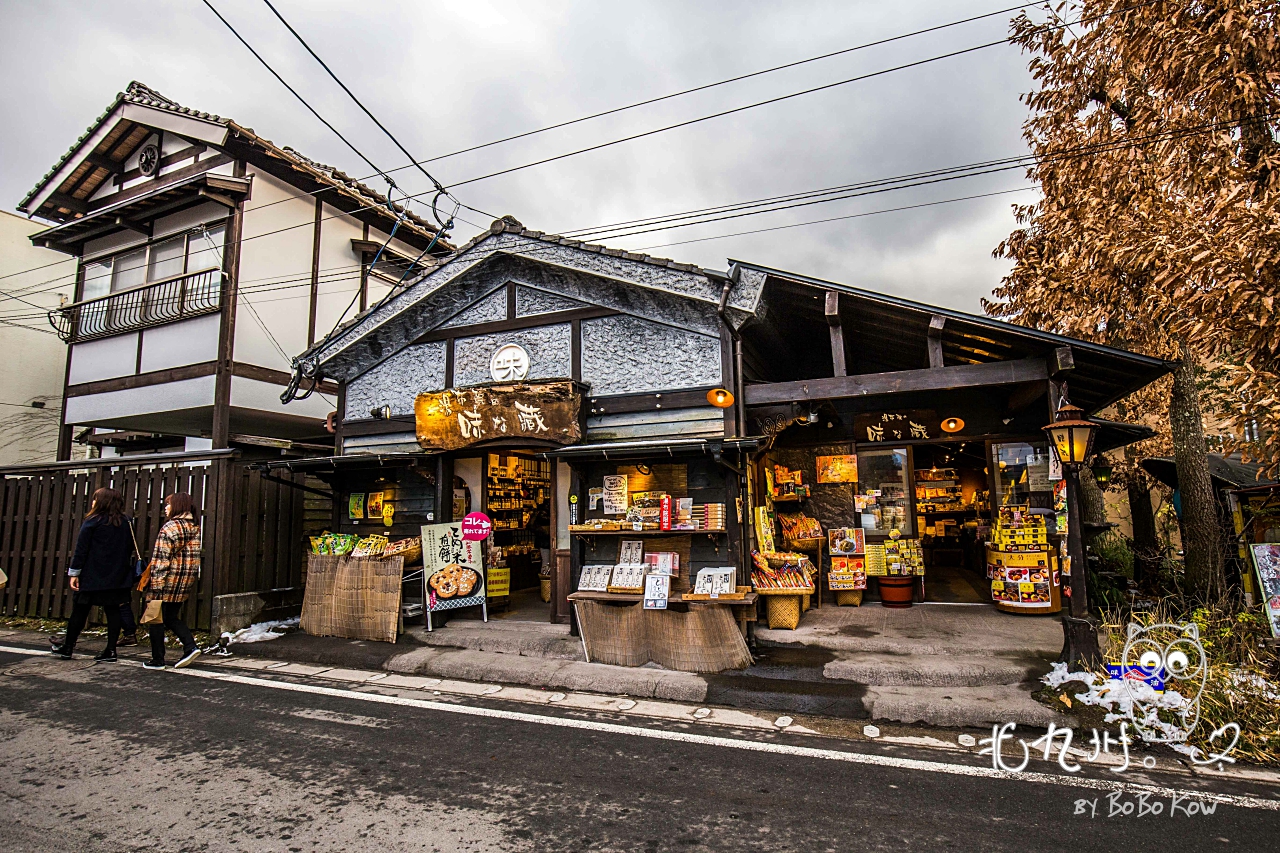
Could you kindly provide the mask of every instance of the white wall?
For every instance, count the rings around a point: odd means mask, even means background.
[[[138,345],[138,333],[135,332],[77,344],[71,346],[71,365],[67,381],[72,385],[135,374],[137,367]]]
[[[219,331],[221,317],[217,313],[145,330],[142,335],[141,371],[145,373],[185,365],[216,360]],[[73,358],[73,370],[78,361]]]
[[[265,173],[253,174],[252,197],[246,204],[239,270],[240,303],[237,307],[234,352],[235,361],[281,370],[289,370],[289,360],[306,348],[315,203],[311,197]],[[281,355],[245,302],[250,303],[286,355]],[[285,282],[296,286],[284,288]]]
[[[266,411],[298,417],[309,417],[322,420],[336,408],[336,401],[331,397],[326,398],[317,392],[305,400],[294,400],[286,406],[280,403],[280,394],[284,391],[284,387],[258,380],[238,376],[232,378],[231,397],[231,407]]]
[[[157,385],[68,398],[67,404],[67,422],[75,424],[86,423],[108,423],[112,420],[138,415],[174,411],[213,405],[215,377],[213,375]]]
[[[0,274],[5,276],[0,288],[9,293],[19,293],[25,302],[0,296],[0,318],[23,317],[0,323],[0,351],[4,358],[0,378],[0,464],[53,460],[56,450],[66,354],[66,347],[40,312],[57,307],[60,297],[72,300],[76,268],[75,259],[61,253],[33,247],[27,236],[46,227],[0,210]],[[43,409],[31,408],[32,401],[45,403]]]
[[[326,204],[323,208],[323,217],[319,264],[321,278],[318,290],[316,338],[321,340],[343,317],[349,318],[359,311],[359,300],[352,300],[360,285],[360,267],[363,257],[352,250],[351,239],[363,239],[363,225],[353,217],[340,213],[337,209]]]

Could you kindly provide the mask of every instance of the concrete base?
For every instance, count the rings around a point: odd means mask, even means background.
[[[986,687],[870,687],[865,698],[874,719],[908,723],[921,722],[938,726],[984,726],[1014,722],[1021,727],[1046,727],[1051,723],[1063,726],[1073,725],[1071,719],[1032,699],[1030,694],[1032,686],[990,686]]]
[[[211,631],[215,636],[225,632],[232,632],[259,622],[281,620],[300,615],[305,588],[296,587],[218,596],[213,598]]]

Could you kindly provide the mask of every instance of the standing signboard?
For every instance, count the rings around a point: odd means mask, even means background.
[[[432,630],[431,613],[479,605],[482,609],[483,618],[487,623],[487,606],[481,541],[463,538],[462,522],[425,525],[421,527],[424,568],[424,606],[428,630]]]
[[[1262,603],[1267,614],[1273,638],[1280,637],[1280,544],[1272,543],[1263,543],[1249,545],[1259,580]]]

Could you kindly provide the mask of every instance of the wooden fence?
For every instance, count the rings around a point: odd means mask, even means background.
[[[268,479],[230,456],[187,462],[126,457],[118,461],[95,460],[78,469],[62,464],[0,472],[0,565],[9,576],[8,586],[0,592],[0,615],[66,619],[72,607],[66,571],[74,551],[75,539],[94,490],[105,485],[118,489],[125,495],[126,512],[137,519],[139,546],[148,560],[163,519],[163,497],[179,491],[193,495],[202,523],[202,569],[193,609],[187,609],[187,618],[196,627],[209,628],[214,596],[302,586],[305,579],[305,543],[317,513],[307,511],[308,493],[279,481],[303,483],[304,474],[281,473],[278,480]]]

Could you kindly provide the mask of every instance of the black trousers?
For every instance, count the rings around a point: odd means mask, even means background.
[[[182,612],[186,602],[161,602],[161,611],[164,625],[149,625],[148,628],[152,651],[152,662],[159,664],[163,663],[165,658],[165,648],[164,644],[165,630],[171,631],[181,641],[184,656],[195,650],[197,646],[192,633],[183,620]]]
[[[128,601],[129,589],[87,592],[77,592],[73,594],[73,609],[69,619],[63,646],[67,651],[73,650],[79,636],[86,624],[92,608],[97,605],[103,609],[108,631],[106,651],[115,651],[121,628],[121,619],[120,604]]]

